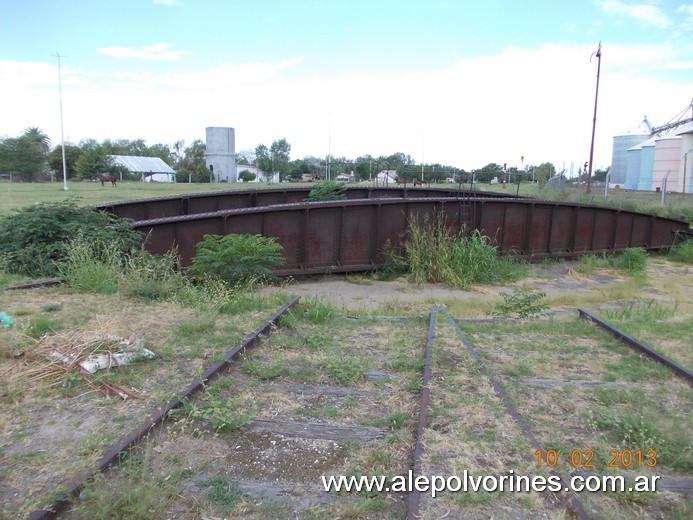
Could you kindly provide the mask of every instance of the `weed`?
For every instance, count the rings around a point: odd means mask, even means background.
[[[120,262],[121,258],[121,249],[119,245],[112,243],[107,243],[91,240],[82,234],[70,241],[65,259],[59,266],[60,273],[70,287],[81,292],[89,292],[111,294],[117,292],[121,268]]]
[[[346,199],[346,188],[345,184],[332,181],[324,181],[312,188],[308,196],[305,200],[312,202],[318,201],[339,200]]]
[[[693,240],[688,240],[678,244],[671,249],[669,256],[669,258],[675,261],[689,264],[693,264]]]
[[[622,309],[610,310],[606,310],[604,314],[608,320],[631,320],[636,319],[659,320],[675,316],[678,309],[678,301],[673,308],[668,308],[664,306],[658,301],[654,299],[646,300],[639,298],[637,301],[625,304]]]
[[[241,400],[237,398],[224,399],[224,398],[206,391],[199,399],[200,404],[189,400],[185,400],[181,409],[172,411],[171,416],[187,415],[190,419],[200,421],[215,431],[229,433],[236,431],[251,423],[257,412],[254,407],[249,410]]]
[[[242,496],[237,486],[233,483],[229,483],[227,479],[220,475],[218,475],[203,483],[211,488],[207,496],[209,500],[224,507],[228,510],[233,508],[238,502]]]
[[[495,304],[490,314],[497,317],[506,318],[526,319],[538,317],[544,314],[548,307],[545,303],[539,302],[547,295],[543,292],[532,292],[522,289],[514,289],[512,294],[500,293],[504,301]]]
[[[247,373],[265,381],[277,378],[285,374],[287,370],[285,364],[280,361],[276,363],[264,363],[258,359],[246,356],[242,365],[242,369]]]
[[[332,305],[317,298],[311,296],[306,299],[307,304],[306,307],[306,316],[310,322],[317,325],[326,323],[334,317],[335,310]]]
[[[596,426],[602,429],[612,430],[616,435],[622,445],[644,451],[652,449],[661,450],[665,444],[664,436],[653,423],[642,415],[638,415],[630,413],[609,412],[605,412],[604,415],[596,420]]]
[[[411,418],[410,414],[406,412],[397,412],[381,420],[381,424],[388,427],[392,430],[398,430],[406,426]]]
[[[613,363],[607,363],[605,367],[613,372],[606,375],[603,379],[613,381],[617,380],[638,381],[649,379],[658,380],[664,380],[672,378],[672,371],[664,365],[644,357],[635,353],[629,353],[621,356]]]
[[[324,359],[320,365],[321,368],[326,371],[332,380],[339,384],[350,385],[362,380],[366,371],[366,367],[364,361],[361,357],[353,357],[345,355],[341,353],[332,353],[333,355]]]
[[[177,293],[185,285],[185,281],[179,269],[178,260],[174,253],[170,252],[164,255],[153,255],[145,251],[138,250],[128,256],[118,287],[121,293],[129,297],[136,297],[151,300],[161,300]]]
[[[606,255],[601,255],[589,254],[581,257],[579,262],[575,269],[582,274],[590,274],[599,269],[606,268],[610,266],[609,259]]]
[[[215,322],[213,319],[205,318],[198,318],[198,319],[181,322],[176,326],[176,335],[183,337],[194,337],[214,330]]]
[[[644,272],[646,268],[648,255],[645,249],[641,248],[628,248],[623,251],[621,255],[614,260],[614,265],[626,271],[632,275],[638,274]]]
[[[469,237],[453,234],[447,227],[444,217],[438,214],[431,223],[425,217],[422,225],[415,220],[409,222],[408,238],[405,247],[404,258],[408,269],[415,283],[441,283],[458,288],[466,288],[475,283],[488,283],[496,281],[517,279],[522,273],[517,268],[518,264],[508,257],[500,258],[490,239],[475,229]]]
[[[126,518],[130,519],[143,518],[163,518],[170,503],[178,492],[178,485],[184,474],[183,469],[170,474],[161,470],[168,460],[153,456],[149,448],[144,455],[130,455],[123,462],[117,477],[100,473],[82,490],[76,510],[77,518]]]
[[[508,366],[505,371],[506,375],[514,377],[530,376],[534,374],[532,363],[525,359],[520,359],[517,363]]]
[[[56,312],[62,310],[64,304],[60,303],[50,303],[43,305],[41,308],[42,311],[48,313]]]
[[[38,338],[42,336],[56,331],[62,328],[58,322],[42,316],[37,316],[29,321],[26,326],[26,334],[33,338]]]
[[[283,264],[284,260],[282,254],[283,248],[274,237],[266,237],[261,235],[239,234],[222,235],[204,235],[203,240],[196,244],[196,253],[187,272],[194,277],[201,279],[210,278],[216,278],[232,282],[250,285],[260,280],[273,278],[272,268]]]

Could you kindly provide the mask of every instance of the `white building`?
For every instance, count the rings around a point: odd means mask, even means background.
[[[129,173],[140,176],[142,181],[149,182],[176,182],[175,176],[176,172],[159,157],[128,156],[114,155],[110,155],[114,163],[118,166],[124,167]]]

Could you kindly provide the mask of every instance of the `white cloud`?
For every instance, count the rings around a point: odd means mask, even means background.
[[[191,53],[186,51],[178,51],[170,50],[171,44],[162,42],[153,45],[138,47],[140,48],[115,46],[96,49],[99,53],[116,58],[133,58],[146,60],[163,61],[177,61],[183,56]]]
[[[508,48],[498,54],[464,59],[441,69],[395,75],[367,74],[302,77],[300,56],[273,63],[226,64],[198,71],[135,74],[130,72],[98,73],[63,68],[65,134],[67,139],[145,139],[149,144],[204,139],[205,126],[233,126],[236,130],[236,149],[246,149],[284,137],[290,142],[293,158],[331,153],[336,156],[385,155],[403,151],[419,162],[436,162],[470,168],[494,162],[516,165],[524,155],[526,165],[550,161],[560,168],[581,164],[588,158],[597,63],[589,60],[596,46],[547,45],[533,49]],[[667,121],[690,101],[690,85],[662,79],[667,68],[680,65],[670,47],[608,46],[604,45],[597,124],[595,165],[606,166],[611,162],[612,137],[648,116],[654,125]],[[55,141],[59,135],[59,123],[56,64],[0,61],[0,135],[17,135],[28,126],[40,126]]]
[[[658,27],[663,28],[668,27],[672,23],[669,17],[657,6],[649,3],[641,3],[631,4],[618,0],[600,0],[596,2],[597,6],[605,12],[615,14],[623,14],[640,21]]]
[[[178,3],[178,1],[176,0],[153,0],[154,5],[155,4],[166,5],[174,5]]]

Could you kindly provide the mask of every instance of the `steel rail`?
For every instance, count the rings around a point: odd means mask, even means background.
[[[131,218],[135,221],[225,210],[305,202],[313,187],[299,186],[295,187],[235,190],[191,194],[116,202],[97,205],[97,209],[115,214],[120,217]],[[498,198],[518,198],[514,195],[500,193],[443,187],[435,188],[369,187],[348,187],[346,191],[346,199],[419,198],[445,196],[459,198],[475,197]]]
[[[164,421],[170,411],[175,409],[181,405],[185,399],[190,397],[203,388],[206,383],[216,376],[231,363],[236,356],[255,345],[260,336],[268,333],[271,329],[279,324],[283,315],[298,302],[300,296],[294,296],[288,303],[283,306],[268,320],[227,352],[222,360],[215,363],[206,369],[200,377],[195,377],[191,384],[161,408],[157,410],[138,427],[115,443],[102,457],[98,462],[95,468],[55,488],[54,493],[59,496],[49,508],[36,510],[28,515],[27,520],[45,520],[53,518],[76,497],[93,477],[119,461],[121,455],[133,446],[150,432],[154,426]]]
[[[30,283],[13,286],[9,286],[2,289],[6,291],[17,290],[22,290],[38,288],[45,287],[49,287],[57,285],[64,283],[64,280],[60,279],[56,280],[50,280]]]
[[[597,316],[583,309],[578,309],[580,316],[590,320],[598,326],[606,330],[622,342],[639,352],[669,367],[678,375],[684,378],[689,384],[693,384],[693,371],[687,368],[657,351],[648,345],[640,341],[610,324]]]
[[[435,325],[438,306],[433,305],[430,312],[427,346],[425,357],[425,364],[422,381],[422,389],[419,412],[419,418],[416,435],[416,442],[412,470],[413,482],[416,482],[421,473],[422,458],[424,453],[423,436],[428,423],[428,417],[430,398],[430,383],[432,371],[432,356],[433,344],[435,337]],[[407,520],[414,520],[419,518],[420,508],[420,499],[421,493],[416,485],[410,490],[408,498]]]
[[[448,315],[448,319],[451,324],[470,355],[476,362],[480,370],[489,380],[496,395],[504,405],[508,413],[513,419],[519,427],[524,436],[535,450],[543,450],[540,444],[534,435],[529,426],[519,413],[504,390],[502,386],[483,362],[474,348],[467,339],[465,334],[459,327],[454,318]],[[568,506],[579,520],[589,520],[590,517],[574,491],[569,491],[567,496],[569,502]],[[552,475],[557,476],[561,482],[562,489],[569,489],[566,478],[562,475],[554,471]]]

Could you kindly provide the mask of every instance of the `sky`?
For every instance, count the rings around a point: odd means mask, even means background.
[[[345,156],[408,154],[419,164],[440,163],[470,170],[492,162],[520,167],[550,161],[559,169],[576,170],[589,159],[598,67],[600,71],[593,169],[610,166],[613,137],[638,125],[646,114],[653,126],[663,125],[684,112],[693,99],[693,0],[291,0],[109,0],[0,0],[0,138],[19,136],[27,127],[40,127],[56,146],[61,142],[61,97],[64,140],[76,144],[85,139],[144,139],[147,144],[204,141],[206,126],[235,127],[236,152],[285,138],[291,146],[291,158]],[[601,44],[601,64],[595,53]]]

